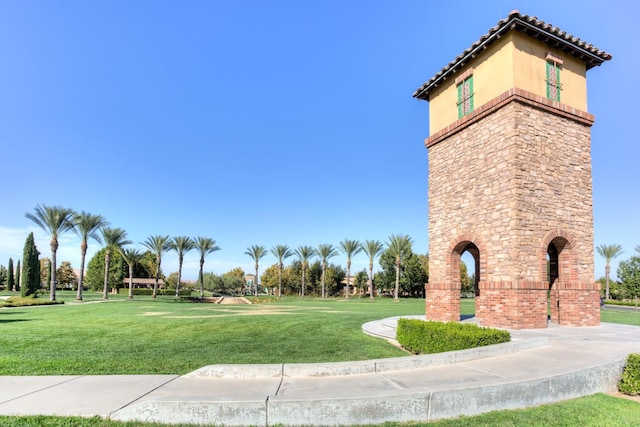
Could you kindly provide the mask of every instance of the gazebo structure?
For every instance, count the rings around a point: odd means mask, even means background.
[[[475,261],[476,316],[482,325],[517,329],[547,327],[549,309],[551,321],[562,325],[581,326],[599,325],[599,285],[594,280],[594,261],[590,129],[595,119],[587,110],[586,71],[611,59],[610,55],[558,28],[530,16],[513,11],[416,91],[414,98],[429,101],[430,136],[424,142],[428,149],[429,247],[429,282],[426,286],[426,318],[432,320],[460,320],[460,256],[469,251]]]

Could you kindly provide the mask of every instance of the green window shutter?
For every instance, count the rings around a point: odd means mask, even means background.
[[[548,62],[546,62],[546,95],[548,99],[551,99],[551,77],[550,79],[551,72],[551,68],[552,64]]]
[[[463,101],[462,97],[463,91],[463,84],[465,83],[462,83],[457,86],[457,100],[458,114],[458,118],[462,118],[463,116]]]
[[[469,85],[468,87],[469,91],[468,95],[469,99],[469,111],[465,112],[467,113],[471,113],[474,109],[473,100],[474,96],[473,83],[473,76],[469,77]]]
[[[556,101],[560,102],[560,90],[561,86],[560,81],[560,67],[556,64],[554,64],[554,65],[556,76],[555,82],[556,86]]]

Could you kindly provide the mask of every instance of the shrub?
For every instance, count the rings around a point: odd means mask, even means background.
[[[0,307],[22,307],[44,305],[65,304],[61,301],[50,301],[47,299],[38,299],[36,294],[32,294],[26,297],[18,296],[11,297],[4,301],[0,303]]]
[[[619,391],[628,395],[640,395],[640,354],[635,353],[629,355],[627,359],[627,363],[623,371],[621,379],[619,383]]]
[[[405,348],[415,354],[428,354],[472,348],[511,341],[509,331],[481,327],[471,323],[425,321],[417,319],[399,319],[397,331],[397,341]]]
[[[153,294],[153,289],[143,288],[134,288],[132,291],[134,296],[137,295],[147,295],[149,296]],[[157,295],[175,296],[175,288],[170,289],[157,289]],[[191,296],[191,290],[187,289],[180,289],[180,296]],[[127,286],[126,288],[119,288],[117,292],[121,295],[128,295],[129,290]]]

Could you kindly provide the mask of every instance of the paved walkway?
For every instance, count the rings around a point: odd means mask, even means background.
[[[426,421],[463,415],[472,415],[492,410],[531,406],[601,392],[614,391],[627,354],[640,351],[640,327],[602,323],[599,327],[575,328],[552,326],[545,330],[512,330],[512,342],[483,348],[431,355],[354,362],[314,364],[230,365],[208,366],[184,376],[152,375],[0,377],[0,415],[33,414],[99,416],[120,420],[141,420],[174,423],[195,423],[233,426],[306,425],[345,425],[417,420]],[[384,337],[394,337],[397,318],[392,318],[362,326],[367,333]]]

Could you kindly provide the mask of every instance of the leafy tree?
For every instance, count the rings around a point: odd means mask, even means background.
[[[35,245],[33,233],[30,233],[26,239],[22,257],[23,263],[21,278],[22,277],[21,295],[24,297],[35,294],[40,286],[40,266],[38,258],[39,254]]]
[[[78,278],[73,269],[69,261],[63,261],[60,266],[57,270],[58,281],[62,287],[71,287],[78,282]]]
[[[198,279],[200,284],[200,297],[203,298],[204,296],[204,286],[203,267],[205,260],[205,256],[221,249],[216,245],[216,241],[208,237],[199,236],[195,240],[195,247],[198,252],[200,256],[200,266]]]
[[[326,297],[325,290],[325,279],[328,259],[329,259],[337,255],[338,253],[337,249],[330,244],[319,244],[316,250],[316,255],[320,258],[321,264],[321,272],[322,270],[321,279],[321,297],[324,298]],[[348,284],[347,289],[348,291]]]
[[[20,288],[21,284],[21,261],[19,260],[18,259],[16,267],[15,286],[13,290],[16,291]]]
[[[610,279],[610,298],[614,300],[620,300],[624,299],[625,295],[624,289],[619,282]],[[601,293],[604,298],[604,292],[606,285],[607,280],[606,277],[602,276],[596,282],[600,283],[601,287]]]
[[[373,300],[374,298],[374,284],[373,269],[375,258],[379,256],[382,252],[384,248],[383,244],[377,240],[365,240],[365,241],[362,247],[364,252],[368,256],[369,260],[369,281],[370,285],[369,287],[370,299]]]
[[[25,216],[51,235],[50,245],[51,251],[51,264],[52,262],[51,272],[50,301],[56,301],[56,286],[57,282],[56,271],[56,257],[58,246],[58,237],[67,231],[73,230],[75,226],[73,222],[73,218],[75,214],[73,210],[57,206],[37,205],[34,214],[26,212]]]
[[[461,294],[471,294],[471,293],[475,294],[475,278],[468,275],[468,269],[464,261],[460,260],[460,274],[461,290]]]
[[[328,295],[339,295],[343,288],[343,284],[345,280],[346,276],[346,271],[342,266],[334,264],[329,264],[325,270],[326,291]]]
[[[108,290],[110,269],[110,265],[112,253],[116,252],[124,246],[131,243],[131,241],[127,239],[127,233],[124,229],[120,228],[102,227],[102,237],[105,245],[104,260],[104,271],[103,294],[103,299],[108,299]]]
[[[429,255],[428,253],[426,254],[418,254],[423,270],[426,274],[426,278],[425,283],[428,282],[429,272]]]
[[[171,241],[170,244],[171,249],[175,251],[178,254],[179,262],[178,276],[176,284],[176,295],[177,299],[180,295],[179,292],[179,288],[181,281],[182,271],[184,255],[188,252],[195,248],[195,244],[191,238],[186,236],[174,236]]]
[[[346,239],[340,242],[340,249],[347,257],[347,263],[346,261],[347,269],[347,276],[345,298],[348,299],[350,292],[349,287],[351,261],[352,257],[360,253],[363,249],[359,241]]]
[[[15,288],[15,279],[14,272],[13,259],[9,258],[7,270],[7,290],[14,290]]]
[[[315,255],[315,251],[313,247],[306,245],[302,245],[297,247],[294,252],[300,262],[302,274],[301,277],[301,291],[300,296],[304,299],[305,287],[305,279],[306,271],[309,265],[309,260]]]
[[[221,278],[222,282],[219,289],[221,294],[230,295],[236,295],[241,294],[242,290],[245,286],[244,273],[241,278],[237,274],[237,272],[232,271],[223,274]]]
[[[368,288],[368,276],[366,268],[356,273],[354,280],[354,286],[355,286],[361,290],[359,294],[362,294],[362,290]]]
[[[7,276],[8,274],[7,269],[4,265],[0,265],[0,288],[6,286],[7,282]],[[9,290],[11,289],[6,289]]]
[[[122,258],[128,265],[129,277],[129,283],[128,298],[133,300],[133,282],[134,268],[135,264],[139,262],[142,258],[143,254],[139,250],[132,248],[125,248],[127,249],[118,248],[118,252]]]
[[[87,264],[87,271],[85,277],[85,285],[89,288],[95,291],[104,291],[105,266],[106,254],[106,248],[102,248],[94,254]],[[107,289],[114,289],[122,285],[122,281],[126,274],[125,268],[125,264],[119,252],[115,249],[109,257],[109,267],[107,275]]]
[[[134,269],[134,277],[139,278],[154,278],[157,267],[157,263],[156,256],[150,251],[146,250],[142,255],[141,260],[135,264]],[[165,277],[161,271],[158,279],[165,279]]]
[[[249,256],[253,260],[255,264],[255,284],[254,282],[255,295],[257,298],[258,294],[258,289],[259,273],[258,275],[259,267],[259,262],[267,253],[267,249],[263,246],[257,245],[253,245],[247,249],[244,254]]]
[[[420,259],[417,255],[411,252],[404,256],[400,269],[399,288],[414,295],[421,293],[424,288],[424,284],[426,281],[426,274],[423,269]],[[375,275],[375,281],[378,287],[382,289],[395,289],[395,280],[397,275],[396,258],[387,249],[380,257],[379,263],[382,270]]]
[[[400,272],[402,259],[410,254],[411,252],[412,241],[410,237],[406,235],[390,235],[388,242],[388,247],[387,251],[395,258],[395,264],[396,274],[394,296],[394,300],[398,302],[398,297],[400,278]]]
[[[42,258],[39,263],[40,281],[41,285],[40,286],[46,288],[50,282],[51,272],[51,262],[49,258]]]
[[[152,299],[157,297],[158,282],[160,277],[162,256],[168,252],[171,248],[171,243],[169,235],[153,235],[148,238],[142,244],[148,248],[155,256],[156,262],[156,266],[154,278],[154,286],[152,295]]]
[[[75,226],[74,230],[81,240],[80,248],[81,250],[81,255],[80,272],[76,300],[81,300],[83,299],[82,295],[84,283],[85,260],[88,247],[88,240],[93,239],[101,244],[102,242],[99,230],[108,225],[108,222],[100,215],[91,214],[83,211],[83,212],[75,214],[73,220]]]
[[[603,244],[596,247],[598,254],[605,259],[605,276],[606,280],[605,297],[608,300],[610,296],[609,293],[610,264],[610,261],[620,255],[623,251],[622,246],[618,244],[607,245]]]
[[[638,297],[640,296],[640,256],[632,256],[631,259],[620,262],[617,271],[617,275],[625,292],[626,297],[635,299],[637,304]]]
[[[282,278],[283,264],[285,259],[293,255],[293,253],[287,245],[277,245],[271,248],[271,253],[275,256],[277,260],[278,276],[278,298],[280,298],[282,294]]]

